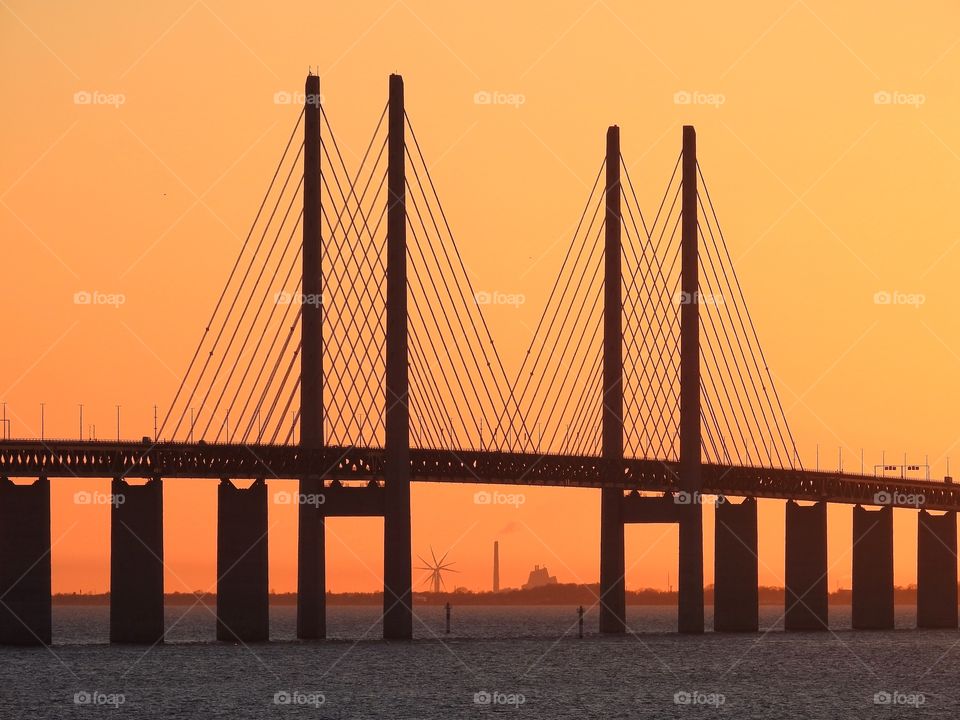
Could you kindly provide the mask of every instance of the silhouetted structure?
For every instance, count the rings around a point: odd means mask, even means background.
[[[143,485],[133,485],[122,479],[114,479],[111,485],[112,496],[118,500],[111,506],[110,611],[110,640],[114,643],[154,644],[162,641],[164,636],[163,533],[163,486],[159,479],[151,480]]]
[[[321,218],[321,191],[322,187],[321,154],[320,84],[318,76],[308,75],[305,84],[303,167],[303,214],[302,287],[303,297],[321,298],[323,293]],[[312,502],[301,502],[298,511],[298,592],[297,637],[303,639],[320,639],[326,637],[325,519]],[[302,341],[301,368],[300,445],[306,451],[324,448],[324,378],[322,320],[322,302],[301,303],[301,327]],[[305,498],[319,497],[323,492],[323,478],[318,467],[313,472],[300,476],[300,497]]]
[[[452,562],[448,563],[445,561],[448,553],[444,553],[438,560],[431,546],[430,552],[431,556],[431,561],[426,560],[419,556],[417,557],[423,564],[417,569],[427,571],[431,574],[426,579],[430,584],[431,591],[436,595],[445,590],[445,583],[443,579],[443,573],[448,572],[457,573],[457,570],[452,569]]]
[[[258,479],[248,489],[239,489],[230,480],[222,480],[218,488],[217,581],[217,640],[242,642],[263,642],[269,639],[268,525],[267,488],[263,479]]]
[[[810,506],[802,506],[791,500],[786,503],[786,527],[785,579],[786,589],[784,624],[785,630],[826,630],[828,626],[827,549],[827,532],[826,503],[817,503]]]
[[[852,624],[854,629],[894,629],[893,516],[893,510],[890,506],[871,511],[858,505],[853,510],[853,566]]]
[[[746,498],[739,504],[726,501],[717,504],[715,518],[715,576],[714,599],[714,631],[741,632],[757,631],[759,626],[757,503],[755,498]]]
[[[17,645],[50,644],[51,638],[50,489],[47,478],[41,478],[29,485],[16,485],[6,478],[0,478],[0,643]]]
[[[529,573],[528,578],[522,589],[527,590],[557,584],[557,578],[549,574],[546,566],[536,565]]]
[[[933,515],[922,509],[919,513],[918,534],[918,560],[917,625],[922,628],[958,628],[957,548],[957,512],[948,512],[941,515]]]
[[[319,77],[306,79],[304,106],[238,259],[163,423],[158,443],[0,439],[0,643],[50,643],[49,477],[110,477],[116,498],[111,510],[111,642],[150,643],[163,641],[163,478],[219,479],[217,636],[243,642],[268,639],[266,478],[299,480],[297,637],[308,640],[326,637],[325,518],[384,517],[384,637],[403,640],[413,636],[410,489],[411,481],[573,486],[600,489],[600,631],[625,632],[624,523],[676,523],[679,531],[678,629],[688,634],[704,631],[702,493],[725,496],[716,513],[716,631],[757,630],[757,497],[787,499],[785,625],[790,630],[827,628],[826,503],[854,504],[854,628],[886,628],[892,625],[892,506],[920,508],[918,626],[957,627],[956,511],[960,508],[960,486],[803,469],[697,158],[695,128],[683,127],[682,149],[655,216],[644,217],[622,152],[619,126],[607,128],[604,160],[519,373],[508,378],[480,309],[499,295],[473,289],[405,107],[402,77],[390,76],[388,104],[355,173],[349,172],[321,102]],[[31,486],[14,486],[9,477],[40,478]],[[499,589],[499,557],[494,543],[494,590]],[[478,493],[476,503],[496,501],[491,493]],[[292,212],[302,188],[302,217]],[[232,480],[255,480],[245,491]],[[302,122],[303,145],[294,146]]]

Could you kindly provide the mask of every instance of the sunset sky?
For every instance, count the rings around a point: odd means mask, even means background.
[[[278,93],[299,93],[309,67],[320,76],[325,107],[344,150],[361,155],[385,102],[390,72],[404,75],[406,104],[475,289],[524,295],[524,303],[483,309],[508,369],[516,371],[552,285],[602,156],[607,125],[620,125],[622,151],[645,206],[655,206],[679,151],[682,124],[696,125],[699,154],[751,312],[805,467],[836,468],[841,447],[846,471],[887,461],[929,462],[933,478],[945,475],[948,456],[960,463],[956,378],[960,371],[959,218],[953,216],[960,180],[960,7],[949,2],[875,4],[809,1],[708,3],[584,2],[466,4],[406,0],[354,3],[263,3],[227,1],[47,3],[0,0],[0,121],[6,135],[0,169],[0,294],[5,324],[0,362],[0,394],[14,437],[40,435],[40,403],[45,403],[45,437],[76,437],[80,402],[100,438],[115,436],[117,403],[125,439],[153,434],[153,407],[170,403],[300,109],[274,100]],[[565,582],[597,582],[599,553],[599,490],[524,488],[520,507],[475,505],[477,485],[413,487],[413,549],[418,554],[449,552],[461,586],[490,589],[493,540],[500,540],[502,585],[518,587],[536,562]],[[109,507],[76,505],[77,491],[109,491],[109,481],[53,480],[53,591],[103,592],[108,589]],[[173,480],[165,483],[165,561],[168,592],[215,588],[216,482]],[[381,588],[382,520],[338,519],[327,522],[328,588],[335,591]],[[627,588],[676,586],[677,528],[655,525],[627,528]],[[270,505],[270,586],[278,592],[296,589],[296,517],[292,506]],[[783,585],[783,502],[760,501],[760,583]],[[851,508],[829,507],[829,589],[851,585]],[[895,511],[895,581],[916,582],[916,513]],[[120,306],[74,304],[78,291],[123,295]],[[712,584],[713,508],[705,509],[705,581]],[[522,96],[516,105],[476,104],[478,91]],[[294,489],[292,482],[269,481],[272,493]],[[76,92],[100,98],[93,104],[75,103]],[[878,304],[878,292],[905,301]]]

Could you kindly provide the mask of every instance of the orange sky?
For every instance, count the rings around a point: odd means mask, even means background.
[[[805,464],[835,467],[839,445],[851,470],[862,447],[869,467],[887,453],[919,462],[927,452],[937,477],[960,439],[953,382],[960,366],[955,282],[960,263],[960,221],[951,213],[960,182],[960,8],[949,2],[879,6],[875,3],[777,2],[702,3],[562,2],[467,4],[405,1],[339,4],[218,2],[40,4],[9,0],[0,6],[4,151],[0,165],[0,288],[5,326],[0,387],[14,435],[39,435],[39,403],[46,403],[46,436],[76,436],[78,402],[101,438],[115,433],[115,405],[121,402],[123,435],[152,434],[152,406],[170,401],[263,192],[298,109],[273,103],[275,92],[300,90],[308,65],[320,72],[326,107],[342,145],[360,154],[385,100],[389,72],[404,74],[408,109],[476,288],[524,294],[526,304],[484,308],[508,368],[516,368],[555,276],[602,153],[606,125],[620,124],[624,154],[646,207],[657,199],[679,149],[681,124],[697,125],[699,153],[765,351]],[[474,506],[475,486],[418,486],[413,491],[414,552],[449,549],[466,587],[488,587],[492,541],[500,539],[504,585],[520,585],[533,563],[545,563],[563,582],[597,580],[599,492],[526,488],[521,508]],[[108,506],[78,507],[72,500],[77,489],[107,489],[107,482],[57,480],[53,488],[54,590],[107,589]],[[209,589],[215,582],[215,482],[168,481],[165,489],[167,589]],[[336,590],[379,588],[381,521],[337,520],[328,523],[329,588]],[[663,586],[676,575],[675,527],[629,527],[627,587]],[[278,591],[295,587],[295,519],[291,509],[271,503],[271,586]],[[761,583],[783,584],[783,503],[761,502]],[[830,507],[830,587],[850,584],[850,508]],[[915,581],[916,516],[897,510],[895,573],[899,584]],[[80,290],[124,294],[120,307],[74,305]],[[523,94],[521,107],[476,105],[478,90]],[[922,294],[922,305],[877,305],[876,292]],[[77,91],[122,96],[122,104],[75,105]],[[722,104],[675,104],[673,95],[683,91],[721,96]],[[705,580],[712,582],[712,510],[707,508]]]

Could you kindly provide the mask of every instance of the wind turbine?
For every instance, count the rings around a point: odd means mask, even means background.
[[[460,571],[451,569],[453,562],[444,563],[448,553],[444,553],[442,557],[438,560],[431,546],[430,551],[432,559],[432,564],[418,555],[418,559],[424,564],[416,569],[427,571],[431,574],[424,579],[431,584],[433,593],[440,593],[445,587],[442,575],[443,572],[451,572],[455,573]]]

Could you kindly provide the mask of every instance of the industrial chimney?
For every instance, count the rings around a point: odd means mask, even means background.
[[[500,588],[499,563],[499,545],[498,541],[494,541],[493,554],[493,592],[499,592]]]

